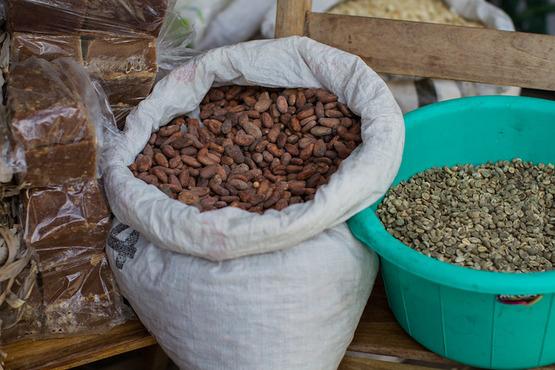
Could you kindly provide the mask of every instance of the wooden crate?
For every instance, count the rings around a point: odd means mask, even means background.
[[[302,35],[360,56],[377,72],[414,76],[475,82],[549,90],[555,90],[555,36],[445,25],[311,12],[311,0],[277,0],[276,37]]]

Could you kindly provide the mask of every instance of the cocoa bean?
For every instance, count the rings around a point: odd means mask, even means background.
[[[340,112],[340,111],[333,109],[328,109],[326,110],[325,111],[325,115],[326,117],[335,118],[339,118],[343,117],[343,113]]]
[[[306,103],[306,98],[305,94],[301,91],[298,91],[295,104],[296,108],[299,109],[303,107]]]
[[[282,132],[281,131],[276,140],[276,143],[279,148],[283,148],[285,144],[287,141],[287,135],[284,133]]]
[[[283,152],[281,149],[280,150],[276,144],[271,143],[269,144],[268,144],[266,148],[267,152],[268,152],[274,156],[279,157],[283,154]]]
[[[268,162],[268,163],[272,162],[273,158],[273,155],[269,152],[265,150],[262,154],[263,156],[264,161]]]
[[[152,168],[151,168],[150,172],[157,177],[160,183],[167,183],[168,181],[168,175],[159,167],[154,167]]]
[[[165,167],[169,167],[169,164],[167,159],[164,155],[164,154],[160,152],[161,153],[155,153],[153,157],[154,158],[154,162],[161,166]]]
[[[290,122],[290,126],[293,131],[297,132],[301,131],[302,126],[301,125],[299,119],[296,117],[292,117]]]
[[[323,136],[330,135],[332,132],[332,128],[328,127],[320,126],[316,126],[310,130],[310,133],[314,135],[315,136]]]
[[[205,148],[200,149],[197,155],[197,161],[206,166],[210,165],[219,164],[221,159],[220,158],[220,157],[213,153],[209,152],[207,147],[203,147]]]
[[[176,156],[172,158],[171,158],[168,163],[170,168],[173,168],[171,169],[178,167],[182,162],[180,156]]]
[[[292,156],[288,151],[281,156],[281,163],[285,166],[287,166],[291,160],[292,158]]]
[[[181,183],[182,187],[187,187],[189,183],[190,178],[189,171],[187,170],[183,170],[179,175],[179,182]]]
[[[317,121],[314,120],[309,122],[305,125],[304,126],[301,131],[304,133],[310,132],[310,130],[314,128],[317,124]]]
[[[243,146],[248,146],[254,142],[255,141],[255,137],[246,133],[245,131],[241,130],[239,130],[235,136],[234,138],[234,142],[238,145]]]
[[[344,118],[340,118],[340,125],[346,127],[346,128],[350,128],[353,124],[353,120],[351,118],[343,117]]]
[[[202,167],[202,164],[195,158],[191,156],[187,155],[181,155],[181,159],[185,164],[194,168],[197,168]]]
[[[349,150],[344,143],[340,142],[335,142],[334,145],[334,147],[337,152],[339,156],[339,158],[343,159],[347,158],[350,154],[350,152]]]
[[[243,129],[247,134],[252,136],[256,139],[260,138],[262,137],[262,133],[259,127],[254,124],[254,123],[250,122],[247,117],[247,120],[241,122],[241,119],[239,123]]]
[[[222,125],[222,122],[219,121],[214,119],[205,119],[203,122],[206,127],[213,133],[216,135],[220,134]]]
[[[166,137],[170,136],[175,133],[180,131],[180,127],[177,125],[169,125],[164,127],[163,127],[158,131],[158,135],[162,137]]]
[[[261,114],[261,121],[263,126],[267,128],[271,128],[273,125],[273,120],[269,113],[265,112]]]
[[[234,163],[239,164],[244,163],[244,156],[239,146],[235,145],[229,145],[224,148],[224,151],[227,156],[231,157]]]
[[[278,98],[277,96],[276,104],[278,111],[283,114],[287,113],[289,106],[288,108],[288,103],[286,98],[283,96],[279,96]]]
[[[272,103],[272,101],[269,96],[268,92],[263,92],[260,96],[255,105],[254,104],[254,109],[259,112],[263,112],[267,111]]]
[[[151,157],[154,155],[154,151],[152,146],[148,144],[147,144],[143,150],[143,155]]]
[[[338,102],[337,105],[337,106],[342,113],[346,116],[348,117],[352,117],[353,115],[349,108],[345,105],[343,104]]]
[[[162,152],[166,157],[171,158],[172,158],[179,155],[179,154],[172,146],[168,145],[163,145],[161,148]],[[145,149],[146,151],[146,148]]]
[[[140,172],[144,172],[149,170],[152,165],[152,157],[140,154],[137,158],[135,162],[138,171]]]
[[[180,154],[183,155],[187,155],[196,157],[198,150],[195,148],[191,146],[191,147],[182,148],[180,151]]]
[[[313,154],[316,157],[321,157],[325,155],[326,149],[327,149],[326,144],[322,139],[318,140],[314,143]]]
[[[340,120],[337,118],[321,118],[318,120],[318,124],[329,128],[335,128],[340,125]]]
[[[280,125],[276,124],[275,124],[268,133],[267,136],[268,140],[273,143],[274,143],[277,141],[277,137],[278,137],[281,131],[281,129]]]

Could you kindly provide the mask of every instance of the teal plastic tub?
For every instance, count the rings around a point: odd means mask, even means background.
[[[504,273],[480,271],[444,263],[413,250],[389,234],[376,215],[374,205],[349,220],[349,226],[356,237],[381,256],[382,269],[389,305],[400,324],[413,338],[432,351],[455,361],[478,367],[500,369],[522,369],[555,363],[555,271],[540,273]],[[395,183],[405,180],[417,173],[432,167],[469,163],[480,164],[490,161],[509,160],[517,157],[532,162],[555,163],[555,102],[523,97],[472,97],[434,104],[417,110],[406,115],[406,141],[402,164]]]

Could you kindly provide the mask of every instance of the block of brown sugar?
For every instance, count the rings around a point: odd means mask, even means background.
[[[81,64],[83,61],[80,36],[76,35],[50,35],[14,32],[11,37],[10,60],[12,64],[24,61],[32,56],[36,56],[48,60],[53,60],[60,57],[72,57]]]
[[[64,81],[63,72],[54,64],[39,58],[31,58],[21,63],[14,64],[11,68],[7,86],[8,99],[7,104],[11,132],[15,140],[27,148],[34,148],[46,145],[75,143],[84,140],[92,140],[95,135],[95,130],[87,115],[86,110],[80,97],[74,87]]]
[[[152,37],[117,37],[93,35],[85,44],[84,65],[88,72],[95,78],[99,79],[109,100],[110,104],[136,105],[150,93],[155,80],[157,71],[156,54],[156,40]]]
[[[86,67],[89,72],[104,78],[109,78],[125,74],[130,74],[144,72],[157,73],[156,54],[156,38],[144,35],[137,37],[124,37],[111,35],[89,34],[84,37],[84,44],[86,51],[84,57]]]
[[[60,262],[57,256],[68,252],[63,248],[75,247],[79,249],[98,249],[97,246],[105,244],[110,225],[110,213],[103,190],[96,180],[89,180],[45,188],[23,190],[22,195],[23,215],[22,219],[25,229],[23,237],[27,246],[33,248],[39,257],[39,263],[43,264],[53,260]]]
[[[7,87],[8,100],[7,104],[10,132],[15,142],[22,147],[25,154],[26,171],[18,176],[19,182],[24,182],[30,187],[40,187],[85,178],[94,178],[96,173],[96,132],[87,110],[73,81],[71,73],[60,66],[42,59],[32,57],[21,63],[15,63],[11,69]]]
[[[100,81],[101,84],[108,98],[109,104],[120,104],[133,106],[133,107],[137,105],[149,95],[154,84],[155,79],[155,75],[144,75],[137,74],[133,75],[124,75],[114,78]]]
[[[141,34],[146,33],[151,35],[157,37],[164,20],[165,15],[167,11],[169,0],[88,0],[84,28],[89,31],[98,31],[116,34]]]
[[[44,301],[45,331],[50,334],[67,334],[76,333],[84,330],[91,331],[99,331],[121,323],[123,319],[122,300],[116,289],[115,283],[104,253],[98,252],[85,255],[57,266],[51,270],[42,272],[42,281]]]
[[[27,187],[41,187],[65,183],[69,181],[76,181],[92,179],[96,178],[97,158],[97,149],[95,140],[83,140],[75,143],[56,145],[51,145],[27,149],[24,151],[25,155],[26,169],[24,172],[16,174],[17,183],[23,184]]]
[[[7,0],[6,7],[9,32],[24,32],[54,34],[77,34],[83,27],[88,0]]]

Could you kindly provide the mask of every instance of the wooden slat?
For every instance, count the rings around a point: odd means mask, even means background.
[[[398,363],[392,362],[378,361],[373,359],[361,357],[355,357],[348,355],[346,355],[339,366],[338,370],[424,370],[429,368],[408,364]]]
[[[155,340],[138,321],[134,320],[115,328],[103,335],[95,335],[79,336],[37,341],[22,341],[2,347],[8,355],[6,363],[6,369],[11,370],[58,369],[67,369],[79,366],[156,344]]]
[[[303,35],[305,31],[305,25],[306,15],[312,8],[312,0],[277,0],[277,7],[275,31],[275,38],[297,35]]]
[[[307,21],[307,35],[316,40],[361,56],[375,71],[387,73],[497,84],[551,90],[555,89],[555,36],[433,24],[417,22],[397,21],[374,18],[327,14],[323,13],[309,13]]]

